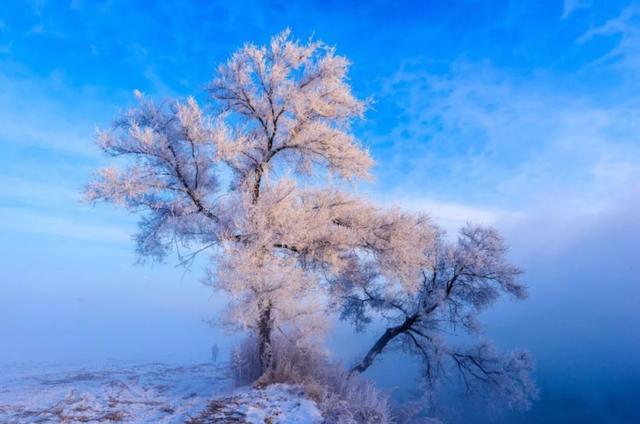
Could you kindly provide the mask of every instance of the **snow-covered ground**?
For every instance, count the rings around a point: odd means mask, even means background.
[[[208,408],[199,416],[191,421],[194,424],[225,423],[276,424],[300,424],[304,423],[319,424],[324,421],[314,402],[304,397],[304,393],[298,389],[289,385],[275,384],[262,389],[255,389],[239,390],[231,396],[210,402]]]
[[[242,389],[234,391],[225,366],[212,364],[182,365],[171,365],[156,363],[109,363],[78,367],[55,365],[0,365],[0,423],[74,423],[78,422],[175,423],[191,422],[196,423],[321,423],[322,419],[314,403],[304,397],[303,393],[292,387],[281,385],[270,386],[264,389]]]

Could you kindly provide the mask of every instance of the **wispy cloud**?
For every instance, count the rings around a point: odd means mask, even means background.
[[[566,19],[567,18],[576,11],[580,9],[589,7],[592,3],[588,0],[564,0],[563,4],[563,8],[562,19]]]
[[[45,78],[40,78],[5,62],[5,71],[0,71],[0,90],[3,94],[0,98],[0,114],[2,121],[0,128],[0,141],[18,144],[25,147],[36,146],[55,152],[91,157],[97,156],[98,152],[92,142],[97,123],[109,123],[108,117],[117,107],[97,95],[91,87],[71,87],[66,84],[64,72],[52,72]],[[10,74],[7,69],[14,69]]]
[[[603,24],[588,31],[577,40],[583,43],[598,37],[618,37],[618,41],[614,47],[603,55],[593,62],[592,66],[605,65],[611,65],[620,67],[637,75],[640,71],[640,5],[636,4],[628,5],[618,16],[608,20]]]
[[[131,219],[123,219],[122,214],[116,214],[102,208],[94,208],[82,201],[80,190],[83,180],[53,178],[46,180],[30,177],[4,176],[0,175],[0,232],[16,235],[36,235],[50,238],[105,243],[126,243],[130,245],[133,229]]]
[[[611,101],[560,90],[557,83],[535,76],[519,78],[483,63],[458,62],[445,74],[430,73],[425,62],[418,60],[405,63],[388,81],[385,90],[385,99],[396,103],[400,112],[395,125],[387,134],[377,137],[378,142],[389,150],[389,164],[381,163],[382,171],[396,169],[399,191],[451,201],[502,208],[506,205],[521,208],[546,196],[562,193],[591,201],[608,198],[616,189],[625,190],[640,174],[640,100],[633,95]]]
[[[8,203],[50,208],[56,205],[63,204],[76,204],[80,199],[79,188],[83,182],[72,180],[71,184],[67,181],[54,179],[42,180],[34,179],[26,175],[18,176],[0,176],[0,205]],[[76,185],[75,190],[73,186],[74,182]]]
[[[406,193],[392,194],[380,197],[379,203],[385,205],[394,204],[412,212],[423,213],[428,213],[437,225],[447,231],[449,235],[455,236],[460,228],[469,223],[479,224],[491,226],[501,226],[508,222],[514,222],[520,219],[524,214],[522,211],[510,210],[460,203],[441,201],[428,197],[422,196],[418,193]]]

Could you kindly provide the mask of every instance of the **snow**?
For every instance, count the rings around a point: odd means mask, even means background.
[[[80,366],[16,364],[0,366],[0,422],[7,423],[56,422],[100,422],[109,421],[169,423],[177,423],[200,412],[212,397],[230,390],[230,380],[223,368],[214,364],[171,365],[155,363],[140,364],[132,363],[109,363]]]
[[[302,423],[319,424],[324,421],[315,403],[304,396],[304,392],[295,386],[283,384],[276,384],[260,389],[247,389],[239,391],[225,399],[215,400],[211,402],[207,410],[202,413],[194,422],[198,424],[229,422],[237,422],[249,424],[298,424]]]
[[[0,365],[0,422],[9,424],[18,423],[68,423],[79,422],[176,423],[191,422],[195,424],[220,422],[289,424],[294,423],[322,423],[322,417],[314,402],[304,397],[304,392],[292,386],[279,384],[260,389],[250,388],[234,390],[225,365],[208,364],[174,365],[155,363],[124,363],[120,362],[77,366],[50,364],[46,365],[20,364]]]

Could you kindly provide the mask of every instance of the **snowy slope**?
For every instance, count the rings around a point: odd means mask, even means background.
[[[322,419],[314,403],[293,388],[282,385],[271,386],[265,389],[245,389],[234,392],[224,366],[211,364],[184,365],[111,363],[106,365],[97,365],[80,367],[17,365],[0,365],[0,423],[72,423],[76,422],[179,423],[190,421],[194,423],[225,422],[248,423],[321,423]]]

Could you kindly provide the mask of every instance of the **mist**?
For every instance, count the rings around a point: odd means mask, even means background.
[[[577,422],[634,422],[640,419],[637,401],[640,395],[640,339],[637,335],[636,323],[640,322],[640,281],[637,255],[640,250],[640,222],[637,218],[640,205],[640,192],[636,190],[616,196],[604,207],[594,210],[570,208],[566,197],[538,203],[517,218],[498,223],[510,245],[510,258],[525,270],[524,277],[529,289],[529,298],[523,301],[502,300],[483,316],[487,336],[503,349],[519,347],[528,349],[534,356],[536,364],[535,378],[540,390],[540,397],[530,410],[521,412],[503,411],[493,405],[488,406],[479,398],[465,396],[461,387],[449,390],[439,398],[436,408],[447,422]],[[413,386],[420,366],[400,351],[389,354],[368,372],[401,402],[418,398]],[[331,347],[336,346],[346,360],[364,354],[362,346],[369,346],[384,329],[374,324],[372,329],[361,335],[359,343],[348,343],[353,337],[339,335]]]

